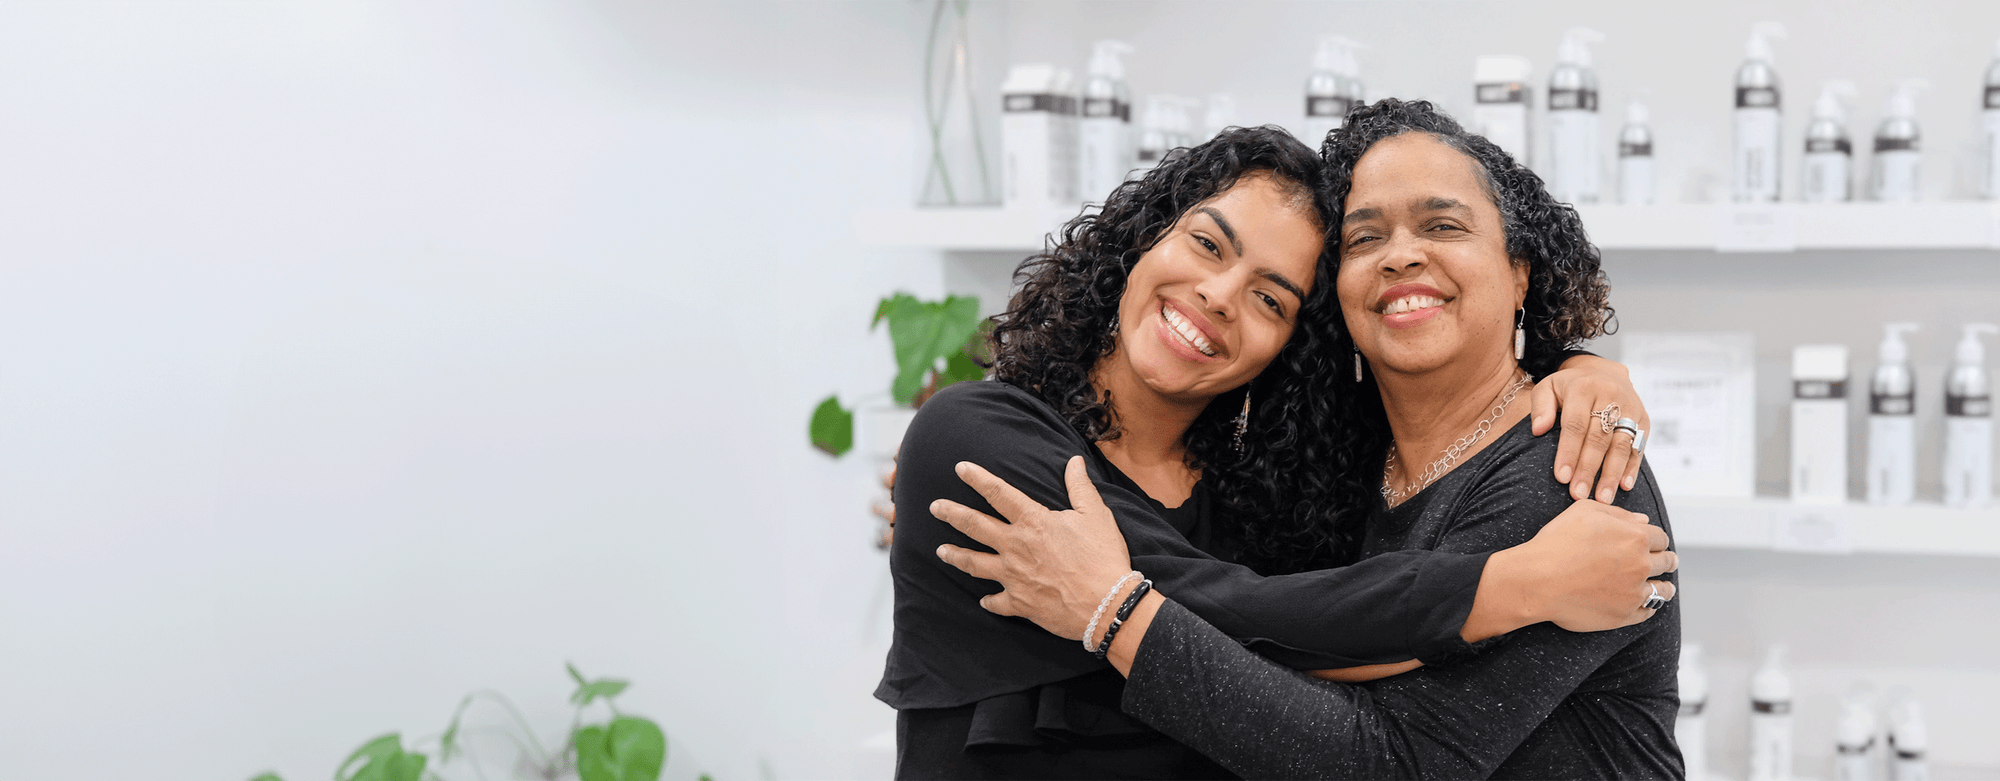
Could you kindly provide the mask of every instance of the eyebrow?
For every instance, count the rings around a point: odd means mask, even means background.
[[[1289,291],[1303,302],[1306,296],[1300,287],[1280,273],[1268,269],[1260,268],[1255,271],[1259,276]]]
[[[1238,255],[1243,254],[1243,246],[1232,226],[1224,216],[1217,210],[1208,206],[1200,206],[1195,211],[1208,215],[1215,221]]]
[[[1431,196],[1417,200],[1415,211],[1428,212],[1470,209],[1467,205],[1457,200],[1439,196]],[[1364,207],[1348,213],[1344,216],[1343,221],[1358,221],[1378,219],[1383,216],[1381,210],[1371,207]]]

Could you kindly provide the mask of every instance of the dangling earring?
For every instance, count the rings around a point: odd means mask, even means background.
[[[1357,348],[1353,352],[1354,376],[1355,382],[1359,383],[1364,380],[1363,367],[1363,359]]]
[[[1250,389],[1246,384],[1244,398],[1242,407],[1237,417],[1233,442],[1234,451],[1240,454],[1243,449],[1243,437],[1247,429],[1251,398]]]
[[[1115,338],[1118,332],[1120,322],[1118,313],[1114,311],[1107,333]]]
[[[1517,308],[1517,323],[1514,336],[1514,350],[1517,361],[1523,359],[1525,354],[1524,308]]]

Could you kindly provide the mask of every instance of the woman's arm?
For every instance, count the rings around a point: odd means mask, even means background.
[[[1615,435],[1608,423],[1593,414],[1617,406],[1616,418],[1633,418],[1640,430],[1651,430],[1649,418],[1624,365],[1584,352],[1565,359],[1558,370],[1536,385],[1531,395],[1533,406],[1531,431],[1539,437],[1552,429],[1560,412],[1561,428],[1554,470],[1557,481],[1569,485],[1572,499],[1590,498],[1594,487],[1597,501],[1610,503],[1619,489],[1631,490],[1636,483],[1643,453],[1632,450],[1630,437]]]

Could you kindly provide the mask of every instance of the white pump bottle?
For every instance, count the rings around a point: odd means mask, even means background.
[[[1792,686],[1783,666],[1785,646],[1777,645],[1769,648],[1764,663],[1753,676],[1751,684],[1752,711],[1750,715],[1750,781],[1788,781],[1792,776],[1793,737]]]
[[[1625,124],[1619,134],[1618,159],[1620,204],[1650,204],[1655,202],[1655,176],[1653,152],[1653,136],[1650,129],[1650,114],[1645,104],[1633,99],[1628,105]]]
[[[1079,123],[1079,171],[1078,194],[1085,201],[1100,202],[1122,183],[1136,163],[1136,152],[1131,123],[1132,101],[1125,79],[1125,70],[1122,56],[1133,51],[1129,44],[1114,40],[1102,40],[1095,43],[1082,93],[1081,117]]]
[[[1846,113],[1840,99],[1843,95],[1851,97],[1856,93],[1852,83],[1841,79],[1824,81],[1806,132],[1802,170],[1802,200],[1811,203],[1829,203],[1850,201],[1852,192],[1852,145],[1846,125]]]
[[[1925,79],[1899,79],[1884,106],[1884,116],[1875,134],[1872,161],[1874,196],[1877,201],[1905,203],[1916,201],[1919,197],[1921,160],[1919,127],[1916,118],[1916,96],[1918,91],[1929,86]]]
[[[1955,350],[1955,360],[1946,377],[1946,437],[1943,468],[1944,502],[1947,507],[1978,509],[1991,503],[1994,441],[1992,379],[1984,364],[1984,351],[1979,334],[2000,333],[2000,328],[1988,323],[1968,323],[1963,326],[1963,335]]]
[[[1855,687],[1845,696],[1836,729],[1835,781],[1881,781],[1881,750],[1871,688],[1863,684]]]
[[[1682,752],[1687,781],[1705,781],[1707,776],[1706,725],[1706,706],[1709,696],[1709,683],[1702,661],[1702,647],[1698,644],[1682,644],[1678,669],[1678,691],[1680,706],[1674,729],[1676,741]]]
[[[1930,781],[1926,756],[1928,744],[1926,726],[1919,702],[1905,697],[1892,708],[1890,718],[1890,747],[1893,752],[1890,777],[1894,781]]]
[[[1908,347],[1902,336],[1921,328],[1917,323],[1890,323],[1885,325],[1885,336],[1880,345],[1878,365],[1870,379],[1869,396],[1869,438],[1867,443],[1866,496],[1871,504],[1886,506],[1907,506],[1914,498],[1915,422],[1914,371],[1910,363]]]
[[[1588,44],[1602,41],[1605,37],[1594,29],[1574,26],[1566,31],[1558,48],[1556,64],[1550,75],[1548,97],[1549,144],[1547,170],[1550,193],[1556,200],[1573,204],[1598,202],[1600,194],[1599,90]]]
[[[1984,75],[1982,111],[1984,167],[1980,182],[1982,195],[1991,199],[2000,199],[2000,41],[1995,41],[1994,56]]]
[[[1342,126],[1345,116],[1359,96],[1353,93],[1353,82],[1348,73],[1352,58],[1348,39],[1334,35],[1325,35],[1320,38],[1312,60],[1313,70],[1306,85],[1305,123],[1300,140],[1316,150],[1330,132]]]
[[[1746,45],[1746,56],[1735,77],[1734,150],[1731,169],[1732,195],[1737,202],[1771,203],[1779,200],[1782,150],[1782,124],[1780,82],[1775,67],[1770,38],[1786,38],[1785,28],[1777,22],[1764,21],[1754,24]]]

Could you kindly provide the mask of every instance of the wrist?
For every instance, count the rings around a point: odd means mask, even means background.
[[[1134,569],[1115,578],[1105,578],[1099,592],[1101,597],[1095,602],[1080,606],[1088,621],[1080,639],[1086,651],[1095,652],[1108,628],[1115,611],[1144,577]]]
[[[1540,613],[1545,600],[1539,598],[1538,573],[1523,546],[1514,546],[1489,555],[1481,575],[1473,607],[1461,632],[1461,638],[1468,642],[1476,642],[1512,632],[1516,630],[1552,618]]]

